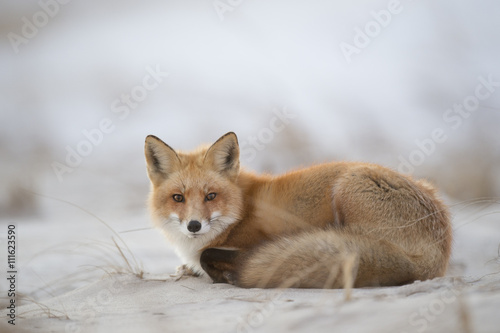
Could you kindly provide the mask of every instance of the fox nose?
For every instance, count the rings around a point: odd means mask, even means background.
[[[188,231],[189,231],[193,233],[198,232],[201,228],[201,224],[200,222],[195,220],[191,220],[188,224],[187,227]]]

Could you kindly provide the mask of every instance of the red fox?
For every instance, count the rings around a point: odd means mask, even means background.
[[[447,208],[436,196],[436,190],[428,183],[422,180],[417,181],[382,166],[367,163],[337,162],[322,164],[276,176],[255,174],[240,168],[238,139],[231,131],[209,146],[203,146],[192,152],[175,151],[157,137],[151,135],[146,138],[145,149],[148,175],[152,184],[149,205],[154,223],[174,246],[183,263],[176,276],[208,274],[214,282],[230,283],[242,287],[275,288],[279,287],[332,288],[399,285],[441,276],[445,273],[450,256],[452,239],[450,219]]]

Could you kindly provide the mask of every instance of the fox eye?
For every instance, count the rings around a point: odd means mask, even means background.
[[[184,196],[179,194],[174,194],[173,197],[174,201],[179,202],[184,202]]]
[[[210,201],[215,199],[216,195],[216,193],[210,193],[205,197],[205,201]]]

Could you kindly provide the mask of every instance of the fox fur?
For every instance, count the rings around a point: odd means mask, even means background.
[[[215,282],[231,283],[243,287],[275,288],[279,287],[332,288],[399,285],[442,276],[446,271],[451,251],[452,235],[448,209],[436,195],[436,189],[425,180],[416,180],[379,165],[355,162],[334,162],[317,165],[276,176],[256,174],[240,168],[238,139],[231,131],[210,146],[203,146],[191,152],[176,151],[152,134],[146,138],[145,151],[148,175],[152,185],[149,204],[153,222],[174,246],[183,263],[178,272],[179,277],[186,274],[199,275],[207,273]]]

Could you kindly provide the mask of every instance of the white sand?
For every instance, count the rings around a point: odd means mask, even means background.
[[[346,302],[342,290],[263,290],[255,289],[247,290],[221,284],[214,285],[202,279],[188,278],[176,282],[170,279],[162,280],[150,276],[140,279],[131,275],[118,275],[109,277],[59,297],[43,302],[44,306],[32,305],[23,306],[19,310],[23,317],[18,324],[24,331],[33,331],[74,332],[245,332],[249,331],[266,332],[294,331],[307,332],[329,331],[374,332],[498,332],[499,323],[498,310],[500,306],[500,276],[487,277],[475,282],[454,278],[442,278],[400,287],[365,289],[354,290],[351,300]]]
[[[492,209],[462,211],[455,209],[455,240],[453,258],[448,277],[397,287],[353,290],[351,301],[345,301],[343,290],[274,290],[244,289],[222,284],[213,284],[206,279],[188,277],[175,282],[165,272],[172,272],[177,260],[165,246],[160,238],[155,238],[156,230],[144,231],[131,248],[138,260],[148,259],[148,266],[166,267],[163,274],[152,274],[156,269],[145,268],[145,275],[140,278],[131,273],[84,276],[85,286],[55,297],[46,297],[38,304],[25,300],[17,309],[16,332],[220,332],[328,332],[332,331],[367,332],[498,332],[500,325],[500,278],[497,252],[500,236],[496,211]],[[46,284],[45,290],[57,294],[74,286],[75,277],[65,280],[63,275]],[[6,324],[6,310],[0,313],[2,333],[12,328]],[[54,257],[54,252],[36,257],[50,267],[50,262],[43,258]],[[115,254],[115,264],[127,270],[119,255]],[[27,264],[24,269],[26,281],[30,278]],[[25,239],[36,236],[25,229]],[[101,269],[113,270],[102,263]],[[70,258],[70,254],[59,253],[63,257]],[[83,253],[87,246],[80,246]]]

